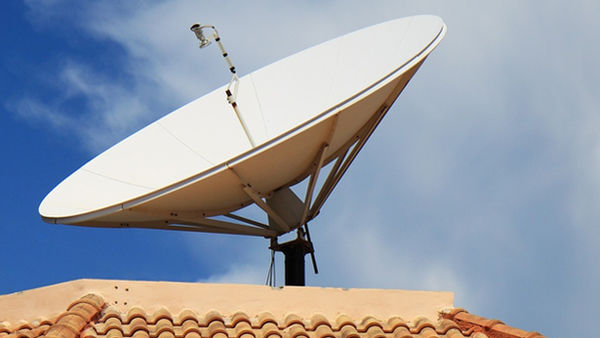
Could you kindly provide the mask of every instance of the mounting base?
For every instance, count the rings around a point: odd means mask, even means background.
[[[275,241],[272,242],[270,249],[282,252],[285,256],[285,285],[294,286],[305,286],[305,262],[304,257],[306,254],[314,252],[312,243],[305,239],[302,231],[298,231],[298,237],[291,241],[280,244]]]

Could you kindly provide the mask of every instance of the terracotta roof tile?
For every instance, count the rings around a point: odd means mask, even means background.
[[[0,335],[5,335],[11,332],[10,329],[10,324],[7,322],[3,322],[5,321],[1,322],[0,323]]]
[[[136,318],[146,318],[146,313],[142,308],[136,307],[132,307],[127,313],[126,318],[126,322],[129,323],[135,319]]]
[[[288,327],[287,333],[288,333],[290,337],[307,337],[306,331],[304,327],[299,324],[296,323]]]
[[[21,321],[13,325],[7,322],[0,323],[0,337],[4,338],[23,337],[38,337],[42,336],[49,337],[62,337],[66,338],[75,337],[79,337],[81,329],[88,324],[89,321],[98,314],[105,304],[102,299],[95,295],[91,294],[82,297],[69,305],[66,311],[54,319],[43,318],[39,318],[30,322]]]
[[[269,323],[277,324],[277,322],[272,314],[271,314],[267,312],[264,312],[260,314],[259,313],[257,325],[258,327],[262,327],[265,325]]]
[[[149,332],[147,332],[143,330],[137,330],[139,331],[135,331],[131,336],[131,337],[138,338],[148,338],[150,337],[148,333]]]
[[[344,337],[473,337],[480,335],[473,330],[462,331],[458,324],[448,319],[442,319],[434,323],[425,318],[418,318],[410,323],[398,317],[392,317],[385,321],[372,317],[365,317],[358,321],[341,314],[333,323],[322,315],[316,314],[309,319],[304,319],[295,314],[289,314],[284,318],[280,319],[267,312],[262,313],[255,317],[251,317],[240,311],[228,317],[215,311],[211,311],[202,316],[189,309],[184,310],[176,316],[164,308],[151,315],[137,307],[133,307],[124,314],[120,314],[110,306],[103,310],[99,319],[83,332],[81,336],[116,337],[138,337],[180,338],[210,337],[219,338],[233,337],[240,338],[275,337],[305,337],[309,338]]]
[[[532,338],[545,337],[537,332],[529,332],[505,325],[503,322],[495,319],[489,319],[468,313],[465,309],[457,308],[441,312],[441,317],[447,319],[451,320],[460,326],[461,329],[465,331],[478,332],[485,335],[481,337],[500,338]]]
[[[45,337],[54,338],[72,338],[79,337],[82,329],[94,318],[98,315],[104,306],[104,302],[101,297],[91,294],[89,294],[75,301],[68,307],[67,311],[58,316],[55,322],[46,332],[42,333]]]
[[[161,320],[168,320],[170,323],[172,320],[171,315],[169,311],[167,309],[163,308],[161,308],[153,314],[153,318],[152,321],[153,323],[157,323]]]
[[[339,332],[342,337],[352,338],[356,337],[360,337],[360,336],[358,332],[355,327],[356,326],[345,325]]]
[[[391,333],[393,334],[393,337],[403,338],[406,337],[412,337],[410,331],[407,326],[396,326]],[[459,337],[463,337],[461,334]]]

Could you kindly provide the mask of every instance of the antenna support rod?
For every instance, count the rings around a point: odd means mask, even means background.
[[[232,74],[232,78],[229,83],[225,91],[228,103],[232,106],[237,118],[241,125],[244,131],[246,136],[252,147],[256,145],[243,118],[240,114],[239,109],[236,102],[237,98],[239,83],[239,79],[236,73],[236,70],[228,54],[225,49],[217,30],[214,25],[202,25],[195,23],[189,28],[196,36],[200,43],[198,48],[204,48],[211,44],[211,40],[216,41],[223,57],[229,69]],[[204,35],[203,28],[212,29],[214,33],[208,37]]]
[[[291,241],[280,244],[276,241],[272,241],[270,249],[273,250],[282,252],[285,257],[285,285],[292,286],[305,286],[305,262],[304,258],[306,254],[314,252],[312,243],[305,239],[303,230],[299,228],[297,233],[298,237]]]

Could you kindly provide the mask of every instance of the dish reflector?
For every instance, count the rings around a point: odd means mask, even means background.
[[[107,227],[139,227],[229,233],[274,237],[297,228],[316,216],[330,193],[380,121],[424,60],[443,38],[446,28],[442,20],[434,16],[416,16],[391,21],[356,31],[295,54],[240,78],[237,102],[239,110],[256,145],[252,147],[224,94],[224,86],[174,111],[128,137],[87,163],[64,180],[48,194],[38,208],[43,220],[52,223]],[[254,202],[268,214],[268,224],[244,218],[231,213]],[[306,196],[301,200],[288,188],[309,177]],[[321,167],[332,162],[332,167],[324,183],[317,192],[316,183]]]

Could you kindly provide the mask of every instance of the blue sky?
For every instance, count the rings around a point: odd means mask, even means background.
[[[1,158],[3,267],[0,271],[0,294],[81,278],[90,278],[263,283],[269,263],[268,240],[223,235],[84,228],[44,224],[36,211],[41,200],[56,184],[95,155],[150,122],[229,80],[217,51],[200,51],[188,25],[198,21],[216,25],[241,75],[317,43],[371,24],[414,14],[437,14],[448,24],[448,35],[425,63],[365,147],[311,227],[321,273],[307,276],[308,285],[322,286],[444,290],[455,292],[455,304],[476,314],[499,319],[511,325],[557,337],[578,336],[597,331],[594,324],[600,297],[600,229],[600,73],[597,34],[600,30],[600,5],[593,1],[546,1],[542,7],[532,1],[373,1],[282,2],[154,1],[109,1],[31,0],[2,2],[1,104]],[[282,257],[278,257],[278,271],[283,270]]]

